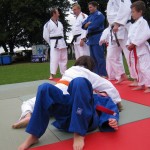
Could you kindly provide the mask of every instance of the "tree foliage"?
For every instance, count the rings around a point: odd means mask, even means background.
[[[64,26],[65,32],[69,29],[69,25],[67,21],[64,18],[68,15],[65,13],[69,10],[70,4],[68,0],[62,0],[64,1],[58,0],[54,0],[56,1],[50,0],[0,0],[0,46],[4,47],[5,52],[9,52],[7,51],[13,52],[14,47],[17,46],[17,47],[21,46],[28,47],[34,44],[42,43],[43,42],[42,33],[43,29],[43,25],[50,19],[49,11],[48,11],[50,7],[58,7],[61,11],[62,16],[60,18]]]

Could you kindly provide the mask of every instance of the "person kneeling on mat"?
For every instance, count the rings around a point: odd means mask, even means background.
[[[27,149],[32,145],[38,142],[38,140],[45,132],[50,120],[50,116],[54,116],[56,120],[53,124],[58,129],[74,133],[73,150],[83,150],[85,144],[84,139],[87,132],[92,131],[99,127],[101,131],[113,131],[118,130],[119,111],[117,106],[118,102],[120,104],[121,100],[120,96],[118,92],[114,86],[107,80],[92,72],[94,67],[94,63],[93,59],[89,56],[82,56],[77,59],[74,66],[65,71],[64,75],[62,77],[55,86],[51,84],[47,83],[40,85],[37,92],[35,104],[33,112],[30,120],[26,130],[30,135],[19,147],[18,150],[23,150]],[[97,92],[99,94],[93,94],[93,90]]]

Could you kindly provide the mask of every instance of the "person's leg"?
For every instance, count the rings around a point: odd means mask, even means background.
[[[92,45],[92,54],[95,61],[95,65],[96,65],[95,69],[95,73],[96,73],[101,76],[107,76],[106,69],[106,63],[105,59],[104,50],[103,46],[99,46],[98,44],[96,45]]]
[[[115,79],[116,79],[120,80],[124,75],[125,77],[125,72],[123,64],[122,54],[122,50],[120,46],[119,48],[115,41],[112,42],[114,43],[110,43],[109,47],[108,45],[107,54],[107,62],[110,62],[106,64],[110,66],[111,66],[112,70],[111,68],[111,72],[115,72]]]
[[[30,118],[31,118],[31,114],[32,114],[34,108],[35,102],[36,97],[33,98],[28,100],[24,102],[23,103],[21,107],[21,109],[22,113],[20,118],[18,122],[14,123],[12,126],[12,128],[16,129],[24,127],[26,127],[29,122]]]
[[[73,104],[72,108],[71,119],[69,129],[69,131],[74,133],[74,145],[73,143],[74,150],[77,150],[78,148],[81,150],[83,149],[84,145],[84,137],[88,131],[90,127],[89,127],[91,120],[92,122],[92,129],[95,129],[98,125],[98,117],[94,108],[93,97],[93,91],[91,83],[86,79],[84,78],[75,78],[70,84],[68,88],[68,91],[71,97]]]
[[[49,77],[50,80],[54,78],[54,76],[57,72],[58,65],[59,65],[60,51],[59,49],[55,48],[52,46],[51,45],[50,54],[50,79]]]
[[[76,61],[80,56],[78,55],[80,55],[79,52],[79,48],[78,50],[79,44],[74,44],[74,49]]]
[[[125,35],[123,40],[119,40],[120,45],[123,51],[125,58],[126,59],[130,74],[131,78],[136,79],[137,79],[137,76],[136,71],[134,67],[130,67],[132,66],[129,64],[134,64],[134,60],[132,55],[130,58],[130,52],[127,48],[126,45],[128,38],[128,34],[126,30]]]
[[[54,115],[52,114],[50,114],[50,109],[52,109],[54,104],[59,103],[68,103],[68,101],[63,98],[63,94],[62,91],[53,85],[46,83],[41,85],[40,85],[37,92],[36,100],[34,110],[29,123],[26,129],[26,133],[27,131],[30,135],[31,134],[19,148],[19,150],[24,150],[30,147],[30,146],[38,141],[38,137],[39,139],[44,133],[48,125],[50,117],[50,115]]]
[[[61,75],[63,75],[67,68],[67,64],[68,58],[67,49],[66,48],[64,49],[60,49],[60,53],[59,66]]]
[[[138,61],[139,75],[139,83],[140,81],[139,85],[143,85],[144,84],[146,88],[147,89],[143,92],[148,93],[150,92],[150,61],[149,63],[150,58],[150,54],[148,53],[146,54],[145,54],[141,56],[140,55]]]
[[[100,118],[99,119],[99,127],[101,131],[105,131],[105,132],[109,131],[113,131],[118,129],[119,114],[119,110],[117,106],[118,105],[114,103],[110,97],[106,96],[106,97],[96,94],[94,94],[94,103],[95,107],[98,105],[100,105],[109,109],[115,112],[115,113],[116,114],[112,115],[102,112],[99,113]]]

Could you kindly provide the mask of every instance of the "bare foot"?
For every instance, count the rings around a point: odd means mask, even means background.
[[[109,126],[113,128],[114,130],[118,130],[118,121],[117,123],[116,119],[109,119]]]
[[[49,78],[49,80],[53,80],[54,76],[52,73]]]
[[[38,138],[33,135],[31,135],[24,141],[25,142],[21,144],[18,148],[18,150],[26,150],[31,146],[34,144],[36,144],[38,142]]]
[[[76,133],[74,133],[74,137],[73,150],[83,150],[84,146],[84,137]]]
[[[133,79],[135,80],[130,84],[129,85],[130,87],[134,87],[138,86],[138,82],[137,79]]]
[[[126,75],[127,74],[122,74],[120,78],[116,83],[115,81],[115,84],[119,84],[124,81],[128,79]]]
[[[143,92],[146,93],[150,93],[150,87],[149,87]]]
[[[120,101],[118,104],[117,102],[117,106],[119,110],[120,113],[123,109],[123,106]]]
[[[26,118],[23,118],[16,123],[12,125],[12,128],[17,129],[22,128],[27,126],[29,122],[31,117],[31,113],[29,113],[24,117]]]
[[[143,90],[144,88],[144,86],[138,86],[138,87],[131,89],[136,91],[139,90]]]

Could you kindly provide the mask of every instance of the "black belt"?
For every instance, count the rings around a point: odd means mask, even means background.
[[[58,40],[63,39],[61,38],[65,38],[62,36],[59,36],[55,37],[50,37],[50,39],[56,39],[55,45],[54,48],[57,48]]]
[[[119,48],[120,46],[120,44],[116,33],[114,32],[115,39],[118,46]],[[111,26],[111,31],[110,29],[111,37],[111,41],[112,43],[113,37],[112,32],[113,34],[113,27],[115,26]]]
[[[103,32],[103,29],[98,31],[88,33],[87,36],[87,38],[92,36]]]
[[[78,35],[74,35],[72,40],[71,43],[72,45],[74,41],[75,42],[76,42],[78,37],[82,35],[80,34],[76,34]]]

